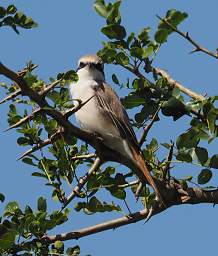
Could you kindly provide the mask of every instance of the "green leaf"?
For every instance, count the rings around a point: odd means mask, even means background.
[[[131,56],[134,57],[141,59],[142,59],[143,55],[143,48],[137,47],[131,47],[130,52]]]
[[[144,47],[148,42],[149,44],[149,35],[150,27],[147,27],[145,28],[140,32],[138,36],[139,40],[143,43]]]
[[[17,142],[18,144],[23,146],[28,145],[29,145],[30,141],[29,138],[25,137],[19,137],[17,140]]]
[[[12,216],[18,214],[20,214],[21,211],[17,202],[13,201],[11,202],[9,202],[6,206],[4,210],[3,216],[5,217],[8,216]]]
[[[162,106],[162,113],[166,116],[173,116],[173,120],[175,121],[181,117],[185,114],[187,113],[184,103],[180,100],[172,96],[172,97],[169,98],[169,100],[164,102]]]
[[[200,139],[199,138],[198,133],[194,130],[192,129],[187,132],[180,135],[177,139],[176,144],[178,149],[184,148],[189,149],[197,146],[199,142]]]
[[[4,202],[5,198],[4,194],[0,193],[0,201],[3,202]]]
[[[94,6],[95,11],[101,16],[105,18],[107,17],[108,13],[106,6],[104,2],[105,1],[100,0],[96,0],[98,1],[95,1]]]
[[[124,39],[126,35],[126,31],[124,27],[118,24],[111,24],[106,26],[101,29],[102,33],[106,35],[109,39],[115,39],[120,40]]]
[[[0,18],[3,18],[7,13],[6,9],[4,7],[0,6]]]
[[[112,7],[109,13],[108,12],[107,21],[106,19],[107,24],[120,24],[121,20],[120,12],[119,11],[119,6],[120,8],[121,1],[116,1],[112,6]]]
[[[168,11],[166,15],[166,17],[167,21],[173,25],[175,27],[176,27],[189,16],[188,15],[187,13],[178,11],[174,9],[172,9]]]
[[[198,176],[198,183],[200,184],[204,184],[208,182],[209,182],[212,177],[212,173],[211,170],[207,169],[203,169]]]
[[[5,234],[0,234],[0,251],[3,250],[9,250],[14,246],[15,242],[16,235],[18,235],[18,234],[17,230],[12,229],[8,229],[10,230],[6,230],[8,231],[3,233]],[[6,254],[2,254],[4,255],[8,255],[8,253]]]
[[[140,97],[135,94],[129,94],[129,95],[122,99],[121,100],[121,101],[125,108],[129,109],[142,105],[146,102],[145,99],[146,98],[142,98]]]
[[[129,60],[128,56],[127,56],[122,52],[118,52],[120,53],[116,54],[115,59],[117,64],[124,65],[125,66],[129,64]]]
[[[155,34],[155,36],[154,37],[156,42],[161,44],[167,41],[167,38],[169,34],[169,31],[165,29],[159,29]]]
[[[77,246],[68,248],[66,251],[67,255],[70,256],[79,256],[80,254],[80,248],[77,244]]]
[[[112,74],[112,79],[114,83],[119,85],[119,81],[116,75],[114,74]]]
[[[180,152],[179,152],[176,157],[177,160],[184,162],[189,162],[187,163],[192,162],[192,158],[190,154],[188,154],[190,153],[186,151],[182,152],[184,151]]]
[[[207,122],[209,130],[212,134],[213,132],[214,134],[216,125],[217,114],[216,114],[214,109],[211,109],[207,115]]]
[[[208,159],[208,153],[206,149],[201,147],[196,147],[195,149],[195,153],[198,159],[198,163],[199,161],[202,165],[206,163]]]
[[[77,71],[71,70],[70,70],[66,72],[63,77],[66,81],[67,80],[68,83],[73,82],[77,82],[78,80],[78,76],[76,72]]]
[[[42,197],[41,196],[38,200],[38,202],[37,207],[39,211],[41,211],[45,212],[47,208],[47,206],[46,199]]]
[[[113,196],[119,199],[124,200],[126,198],[126,194],[125,190],[118,188],[110,188],[108,189]]]
[[[55,249],[60,250],[62,250],[64,247],[64,243],[63,242],[58,240],[59,241],[55,241],[54,245]]]
[[[215,156],[214,154],[210,160],[210,162],[209,166],[212,168],[218,169],[218,154],[215,154]]]
[[[31,158],[26,157],[22,159],[22,163],[23,162],[30,165],[34,166],[38,166],[39,165],[35,164]]]
[[[17,10],[17,8],[13,5],[9,5],[7,8],[7,13],[10,14],[14,14]]]

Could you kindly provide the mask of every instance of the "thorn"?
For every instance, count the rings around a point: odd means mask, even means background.
[[[200,51],[200,49],[196,47],[196,48],[189,52],[189,54],[190,54]]]
[[[22,71],[18,71],[17,75],[19,76],[23,76],[29,71],[33,71],[36,67],[37,69],[38,65],[32,65],[34,66],[24,68]]]
[[[21,94],[21,90],[19,88],[18,90],[9,95],[0,101],[0,104],[5,103],[5,102],[10,100],[16,97]]]
[[[43,95],[45,95],[50,91],[58,84],[60,83],[62,79],[58,79],[60,80],[57,80],[50,84],[46,87],[44,88],[46,89],[42,90],[40,94]]]
[[[35,114],[39,114],[42,110],[43,109],[38,109],[34,111],[29,115],[23,118],[19,121],[5,130],[3,131],[6,132],[21,125],[22,124],[28,121],[30,121],[37,115]]]
[[[154,211],[154,209],[152,206],[149,210],[148,214],[145,219],[143,224],[147,223],[150,219],[151,218]]]
[[[78,105],[70,109],[63,114],[68,118],[69,117],[80,109],[92,99],[95,95],[93,95],[85,101],[83,103],[80,99],[76,100],[78,101]]]
[[[137,188],[135,193],[136,201],[137,202],[139,198],[141,192],[143,188],[143,186],[142,182],[140,182]]]

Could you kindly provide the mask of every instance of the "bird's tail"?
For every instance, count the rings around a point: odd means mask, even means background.
[[[139,176],[139,178],[143,178],[144,181],[145,179],[151,185],[154,190],[154,191],[161,202],[165,207],[165,204],[162,196],[153,179],[149,171],[143,158],[141,154],[138,150],[131,148],[132,149],[132,153],[135,163],[138,168],[138,171],[140,171]]]

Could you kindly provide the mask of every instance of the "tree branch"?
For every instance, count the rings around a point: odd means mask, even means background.
[[[159,68],[156,68],[152,67],[153,71],[155,71],[157,74],[166,79],[170,86],[175,87],[176,87],[181,91],[195,100],[201,101],[206,99],[205,98],[205,97],[192,91],[178,82],[176,81],[172,78],[170,76],[167,72]]]
[[[13,252],[17,252],[22,251],[22,248],[30,246],[34,243],[39,241],[49,245],[53,243],[58,240],[63,241],[77,239],[90,235],[102,232],[107,230],[114,229],[146,219],[149,213],[149,209],[145,209],[138,212],[112,220],[105,222],[92,226],[76,230],[61,234],[54,235],[52,236],[46,235],[39,239],[34,239],[30,241],[19,244],[13,249]],[[218,189],[211,191],[206,191],[202,189],[198,188],[189,188],[186,190],[181,189],[183,194],[179,195],[177,190],[180,185],[172,181],[166,195],[168,203],[167,208],[166,208],[161,205],[156,205],[152,212],[152,216],[160,213],[168,208],[175,205],[184,204],[190,204],[207,203],[218,204]]]
[[[182,36],[184,38],[194,46],[196,48],[191,52],[195,52],[199,51],[204,52],[204,53],[217,59],[218,59],[218,54],[210,51],[204,47],[203,47],[200,45],[190,37],[188,32],[185,33],[179,30],[170,23],[165,19],[164,19],[157,15],[158,20],[159,19],[171,29],[175,32]]]
[[[74,188],[71,193],[67,198],[62,207],[61,211],[63,211],[70,202],[77,196],[88,180],[91,175],[98,170],[102,163],[101,159],[98,157],[97,157],[94,162],[93,164],[87,173],[82,177],[80,177],[78,184]]]

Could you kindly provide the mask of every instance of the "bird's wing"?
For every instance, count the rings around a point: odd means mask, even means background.
[[[155,183],[142,156],[139,145],[138,144],[137,139],[127,114],[118,97],[111,87],[104,83],[94,87],[95,92],[95,96],[98,101],[99,106],[103,109],[104,113],[108,115],[108,116],[119,131],[120,135],[129,142],[130,147],[134,158],[136,167],[138,168],[140,172],[137,172],[138,176],[142,182],[147,180],[153,188],[161,202],[165,205],[165,204],[160,192]]]
[[[122,105],[118,97],[111,87],[107,84],[106,83],[102,83],[97,86],[94,87],[96,98],[98,101],[99,106],[107,113],[111,120],[118,130],[122,138],[127,139],[127,140],[132,142],[138,149],[139,147],[135,133],[132,127],[128,116],[126,111]]]

